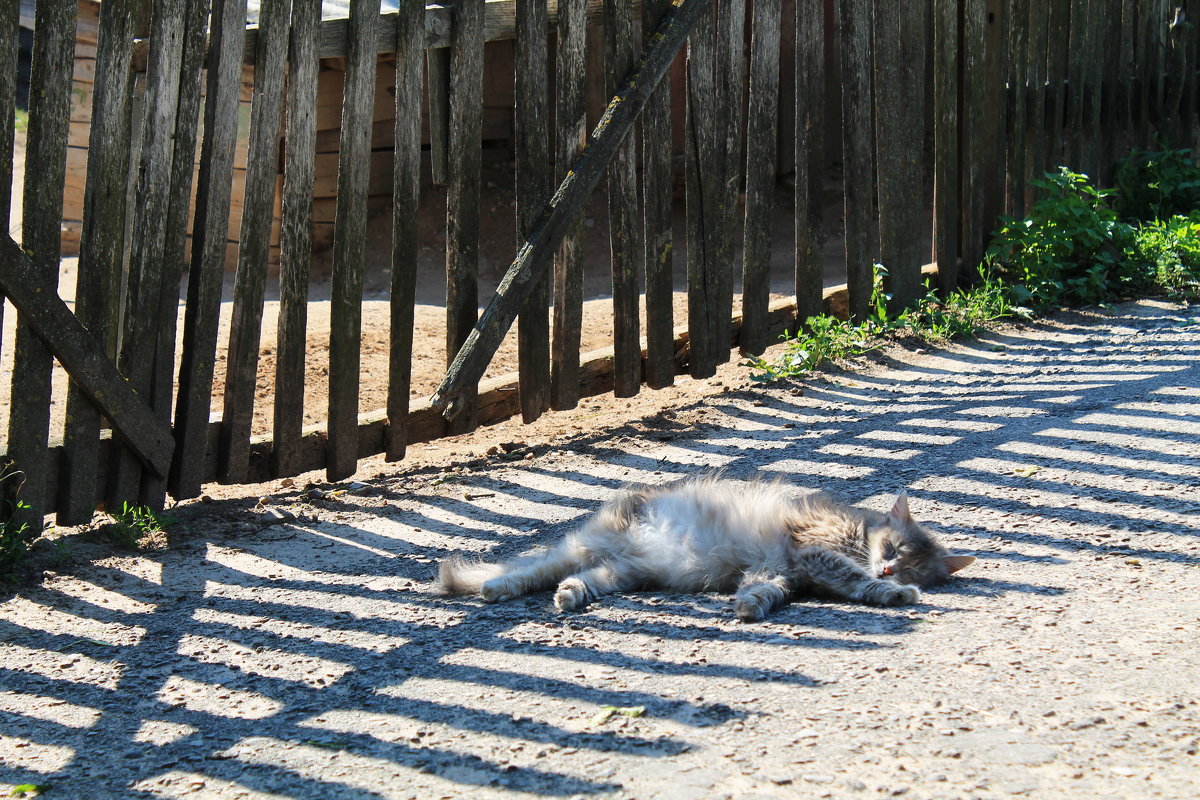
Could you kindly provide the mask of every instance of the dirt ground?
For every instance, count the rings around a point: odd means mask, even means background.
[[[500,424],[512,451],[485,458],[469,437],[417,446],[411,460],[390,465],[372,459],[357,482],[329,486],[317,475],[252,487],[217,487],[209,499],[180,504],[161,550],[114,554],[102,531],[71,531],[37,549],[24,584],[11,586],[0,605],[0,782],[50,785],[47,798],[426,798],[573,797],[662,798],[1191,798],[1200,795],[1200,592],[1200,308],[1145,302],[999,331],[941,348],[895,348],[807,381],[758,385],[732,362],[713,380],[654,392],[655,414],[606,396],[528,427]],[[883,509],[897,490],[908,489],[914,512],[978,562],[913,608],[881,609],[801,599],[760,624],[738,623],[727,596],[632,593],[604,598],[579,614],[557,615],[547,594],[498,605],[436,595],[432,584],[438,559],[458,551],[499,558],[553,541],[625,481],[659,482],[707,468],[785,476],[803,490],[820,487],[839,498]]]

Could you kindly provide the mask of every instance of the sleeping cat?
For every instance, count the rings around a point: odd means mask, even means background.
[[[822,494],[798,499],[780,482],[738,481],[710,476],[685,479],[660,487],[629,488],[620,492],[575,532],[544,553],[500,564],[468,563],[457,557],[441,562],[439,573],[440,586],[448,594],[477,593],[490,603],[556,587],[555,604],[561,612],[580,609],[593,599],[612,592],[654,588],[680,592],[735,591],[735,612],[744,621],[758,621],[796,595],[821,596],[886,606],[918,603],[921,587],[933,586],[974,561],[972,556],[952,555],[910,517],[906,494],[901,493],[887,514],[836,503]]]

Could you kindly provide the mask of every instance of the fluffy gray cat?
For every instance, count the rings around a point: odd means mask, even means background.
[[[885,606],[900,606],[919,602],[920,588],[937,584],[974,561],[973,556],[953,555],[910,516],[906,494],[900,494],[888,514],[837,503],[822,494],[799,499],[780,482],[738,481],[713,476],[686,479],[663,486],[623,489],[578,530],[544,553],[500,564],[470,563],[456,557],[442,562],[439,572],[440,586],[448,594],[479,594],[490,603],[556,587],[555,603],[561,611],[577,610],[603,594],[640,589],[735,592],[735,611],[742,620],[758,621],[796,595],[821,596]]]

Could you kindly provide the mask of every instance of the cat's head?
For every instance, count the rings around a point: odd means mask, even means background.
[[[873,533],[871,544],[871,564],[873,572],[878,576],[902,583],[927,587],[944,582],[949,576],[974,562],[974,556],[952,554],[936,540],[933,534],[917,523],[910,514],[906,493],[901,493],[879,527]]]

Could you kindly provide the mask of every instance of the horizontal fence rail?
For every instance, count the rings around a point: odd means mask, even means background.
[[[679,373],[710,377],[735,348],[758,354],[782,331],[825,309],[860,318],[868,312],[874,263],[884,264],[894,305],[917,298],[927,276],[945,293],[974,272],[1000,215],[1021,215],[1037,199],[1036,178],[1061,164],[1111,182],[1115,160],[1134,147],[1197,147],[1198,0],[844,0],[459,0],[438,4],[401,0],[400,11],[380,14],[380,0],[351,0],[347,18],[323,19],[319,0],[27,0],[0,22],[0,111],[12,114],[19,23],[35,31],[23,185],[13,185],[15,126],[0,129],[0,211],[19,197],[23,211],[0,250],[0,284],[18,312],[6,338],[8,498],[38,531],[48,513],[64,525],[87,522],[95,510],[197,496],[208,481],[255,482],[323,468],[331,481],[351,476],[366,455],[403,459],[406,447],[520,414],[526,422],[604,391],[623,396],[670,384]],[[304,427],[314,248],[332,245],[326,422]],[[414,340],[419,252],[434,245],[417,222],[433,203],[445,203],[445,338]],[[585,254],[596,245],[582,222],[586,212],[607,229],[614,325],[611,347],[581,354]],[[485,141],[510,154],[516,252],[488,251],[482,172]],[[365,274],[387,273],[388,375],[366,376],[360,359]],[[413,397],[414,356],[444,349],[447,376],[435,398]],[[511,376],[480,378],[515,319],[520,371]],[[276,371],[263,379],[260,358],[266,297],[277,290]],[[69,220],[80,227],[74,292],[58,285]],[[479,296],[483,260],[514,265],[495,298]],[[363,248],[380,218],[390,227],[390,254],[377,264]],[[360,414],[363,381],[386,384],[383,408]],[[251,425],[263,397],[273,414],[269,434]],[[772,282],[772,264],[788,263],[786,287]],[[830,274],[842,276],[843,292],[827,291]],[[380,196],[392,213],[371,216]],[[586,205],[597,186],[607,203]],[[79,217],[63,208],[77,194]]]

